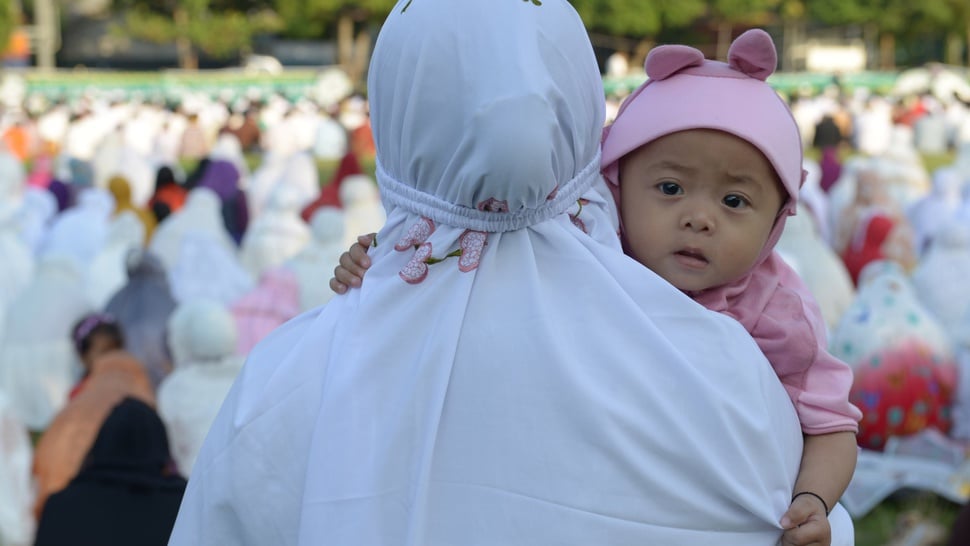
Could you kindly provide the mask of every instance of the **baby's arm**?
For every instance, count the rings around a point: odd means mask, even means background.
[[[806,435],[800,470],[794,489],[794,497],[789,509],[782,518],[780,523],[786,530],[783,536],[783,545],[831,544],[831,530],[827,518],[827,513],[841,497],[848,485],[854,472],[857,458],[857,447],[855,434],[851,432],[834,432],[828,434]]]
[[[329,282],[331,289],[338,294],[343,294],[351,287],[360,287],[365,271],[371,266],[370,259],[367,255],[367,249],[373,244],[375,233],[359,236],[356,243],[351,246],[349,250],[341,255],[339,264],[334,271],[334,275]]]

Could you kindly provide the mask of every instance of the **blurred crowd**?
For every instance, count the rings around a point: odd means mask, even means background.
[[[332,104],[274,96],[225,100],[190,94],[176,102],[139,100],[91,92],[68,102],[29,97],[0,114],[0,452],[0,544],[62,544],[86,532],[90,543],[164,544],[202,439],[249,351],[274,328],[300,313],[326,303],[332,295],[327,283],[340,255],[358,235],[379,230],[386,216],[368,168],[374,153],[365,98],[354,95]],[[799,214],[790,220],[777,250],[806,280],[824,313],[833,354],[850,362],[857,375],[851,398],[864,412],[858,444],[878,454],[891,439],[937,430],[948,447],[967,445],[970,435],[970,349],[970,275],[970,107],[956,98],[924,94],[889,98],[861,90],[845,94],[835,85],[822,93],[790,100],[807,151]]]
[[[356,234],[379,230],[385,219],[376,184],[368,172],[374,153],[365,99],[354,96],[326,106],[310,101],[290,101],[280,96],[229,101],[194,95],[176,103],[133,100],[93,92],[73,101],[51,102],[33,99],[0,115],[0,453],[0,544],[165,544],[197,452],[211,422],[250,349],[275,327],[304,311],[327,303],[332,294],[327,283],[340,255]]]

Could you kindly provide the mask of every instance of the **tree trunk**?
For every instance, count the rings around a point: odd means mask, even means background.
[[[718,31],[716,51],[716,57],[718,60],[727,61],[728,53],[731,43],[733,28],[733,24],[723,21],[718,24]]]
[[[878,27],[873,23],[867,23],[863,25],[863,40],[865,44],[866,56],[866,65],[867,69],[877,69],[881,67],[878,63],[880,58],[877,45],[878,37]]]
[[[959,35],[955,33],[949,32],[946,35],[945,62],[952,65],[958,65],[962,64],[962,42]]]
[[[654,47],[655,43],[651,38],[644,38],[638,42],[629,55],[630,60],[629,65],[631,67],[643,67],[646,57],[650,50]]]
[[[186,35],[184,29],[188,28],[188,14],[184,7],[177,7],[173,14],[174,21],[179,33],[176,39],[176,45],[179,61],[180,68],[187,70],[198,70],[198,56],[188,35]]]
[[[366,26],[357,35],[354,41],[353,52],[353,59],[351,65],[351,70],[347,73],[355,88],[361,88],[364,81],[365,74],[370,54],[371,36]]]
[[[341,69],[350,74],[353,57],[354,35],[354,22],[349,13],[344,13],[339,16],[337,24],[337,51],[338,63]]]
[[[881,35],[879,40],[880,58],[880,65],[883,70],[891,70],[895,68],[895,35],[889,31]]]

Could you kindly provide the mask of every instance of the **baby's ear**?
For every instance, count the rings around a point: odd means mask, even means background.
[[[703,53],[695,48],[683,45],[663,45],[652,49],[646,58],[644,66],[650,80],[662,80],[676,73],[685,68],[701,65],[704,61]]]
[[[731,67],[751,77],[764,81],[775,71],[777,64],[777,55],[774,43],[768,33],[760,29],[752,29],[744,33],[735,40],[729,48],[728,57],[728,62]]]

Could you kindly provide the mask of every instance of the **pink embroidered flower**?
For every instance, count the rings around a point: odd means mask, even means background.
[[[417,284],[423,281],[426,277],[429,270],[427,260],[431,258],[432,250],[432,246],[430,242],[425,242],[418,247],[409,261],[402,269],[398,275],[406,282],[410,284]]]
[[[422,217],[419,221],[410,227],[407,233],[394,247],[396,251],[404,251],[408,249],[424,243],[427,239],[435,230],[435,224],[431,219]]]
[[[588,234],[588,231],[584,222],[577,216],[579,215],[574,215],[570,214],[569,217],[572,223],[583,232]]]
[[[557,196],[559,188],[559,187],[558,183],[555,188],[552,191],[547,197],[546,200],[552,200]]]
[[[487,234],[483,232],[467,230],[459,237],[459,245],[461,250],[461,254],[459,260],[459,270],[463,272],[468,272],[477,268],[479,264],[484,247],[487,243]]]
[[[477,208],[478,210],[490,212],[509,212],[508,202],[498,200],[492,197],[477,204]]]

